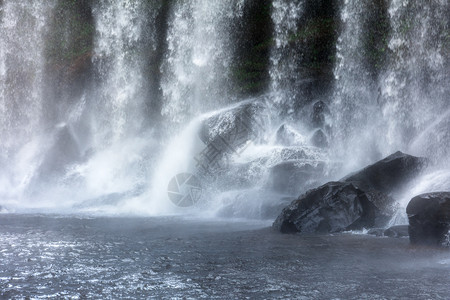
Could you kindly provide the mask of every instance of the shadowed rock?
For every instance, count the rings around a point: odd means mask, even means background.
[[[411,199],[407,207],[406,211],[408,215],[409,223],[409,230],[410,242],[413,244],[417,244],[437,246],[450,246],[449,233],[450,235],[450,192],[437,192],[435,193],[428,193],[419,195]]]
[[[427,164],[427,159],[413,156],[412,156],[399,151],[363,169],[347,176],[340,181],[353,182],[363,188],[368,188],[377,190],[389,194],[400,188],[410,180],[419,174]]]
[[[322,129],[317,129],[312,136],[310,140],[311,144],[315,146],[320,148],[324,148],[328,147],[329,144],[328,141],[326,134],[324,133]]]
[[[330,111],[327,105],[322,101],[318,101],[313,105],[312,109],[311,116],[310,115],[312,125],[317,128],[324,128],[326,124],[325,125],[325,120],[327,115],[330,115]]]
[[[373,190],[364,190],[360,188],[352,183],[342,182],[330,182],[315,189],[310,190],[286,207],[274,222],[273,227],[284,233],[291,233],[295,232],[308,233],[326,233],[367,228],[378,226],[382,227],[393,214],[392,205],[393,199],[383,194]]]
[[[278,129],[276,133],[276,138],[275,142],[279,145],[288,146],[297,146],[304,145],[306,142],[304,137],[293,128],[286,124],[282,124]]]
[[[399,189],[422,170],[426,164],[426,159],[397,152],[359,171],[345,177],[339,182],[330,182],[318,188],[309,191],[300,197],[289,206],[283,210],[274,223],[274,227],[282,232],[294,232],[325,233],[376,227],[383,227],[393,215],[396,207],[396,201],[388,195]],[[403,234],[393,231],[383,232],[384,235],[395,235]]]

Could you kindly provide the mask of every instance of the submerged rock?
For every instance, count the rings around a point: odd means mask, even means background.
[[[328,139],[326,135],[323,131],[322,129],[319,129],[315,131],[310,140],[310,141],[312,145],[320,148],[324,148],[328,147],[329,143],[328,144]]]
[[[419,174],[422,169],[426,166],[427,160],[424,158],[412,156],[399,151],[363,169],[347,176],[340,181],[353,182],[363,188],[374,189],[389,194],[400,188],[415,176]]]
[[[305,137],[304,137],[292,127],[286,124],[282,124],[278,129],[276,133],[275,140],[275,141],[278,145],[287,146],[300,146],[305,144]]]
[[[383,226],[393,214],[392,203],[393,205],[393,199],[385,195],[374,190],[364,190],[352,183],[344,182],[330,182],[315,189],[310,190],[286,207],[274,222],[272,226],[283,233],[291,233],[295,232],[308,233],[329,233],[350,230],[356,230],[366,228]]]
[[[369,230],[368,230],[367,234],[371,235],[380,236],[384,236],[385,229],[383,228],[373,228]]]
[[[385,230],[383,234],[385,236],[398,238],[403,237],[407,237],[409,234],[408,229],[408,225],[395,225],[397,226],[393,226]]]
[[[408,225],[398,225],[390,227],[388,229],[382,228],[375,228],[371,229],[366,233],[370,235],[381,236],[393,237],[395,238],[406,237],[409,235],[408,230]]]
[[[410,242],[413,244],[417,244],[437,246],[450,246],[449,242],[450,228],[450,192],[436,192],[434,193],[428,193],[419,195],[411,199],[406,209],[409,221],[409,230]]]

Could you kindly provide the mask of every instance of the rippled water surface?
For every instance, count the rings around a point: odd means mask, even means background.
[[[214,221],[179,218],[116,218],[27,215],[0,215],[0,298],[99,298],[126,299],[130,298],[249,299],[279,298],[286,299],[450,299],[450,252],[445,250],[411,247],[407,239],[379,238],[365,235],[345,234],[330,236],[314,236],[282,235],[269,228],[270,223],[253,223],[238,221]]]

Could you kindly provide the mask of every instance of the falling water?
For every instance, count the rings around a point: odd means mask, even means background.
[[[448,150],[450,126],[449,95],[450,78],[448,73],[449,61],[448,34],[448,15],[449,7],[447,1],[417,3],[413,1],[392,1],[387,9],[390,27],[385,36],[387,43],[382,49],[386,58],[385,67],[380,67],[375,77],[371,74],[365,58],[368,54],[364,46],[364,39],[367,34],[363,29],[365,15],[370,15],[370,9],[365,4],[354,1],[346,1],[341,11],[342,31],[338,40],[337,49],[338,60],[335,70],[336,81],[333,108],[334,151],[345,163],[344,173],[372,162],[397,150],[429,158],[431,162],[429,170],[417,178],[399,194],[400,211],[391,224],[406,223],[407,219],[404,209],[412,197],[420,193],[450,190],[448,155]]]
[[[444,145],[450,141],[448,136],[449,120],[450,83],[449,66],[449,43],[448,39],[449,13],[448,1],[421,2],[409,1],[392,1],[389,11],[392,30],[391,37],[388,44],[391,55],[389,67],[380,79],[382,109],[383,119],[387,124],[386,141],[390,148],[406,148],[415,154],[425,156],[441,163],[448,158],[449,153],[445,146],[436,148],[436,144]]]
[[[0,150],[0,192],[3,206],[14,200],[15,207],[40,204],[70,209],[93,210],[99,207],[116,211],[157,213],[177,211],[165,192],[169,180],[181,172],[197,172],[195,159],[208,145],[208,140],[201,138],[205,120],[222,114],[227,127],[234,121],[233,110],[249,103],[260,103],[267,118],[257,138],[246,140],[241,149],[230,155],[211,192],[216,197],[209,199],[214,209],[231,208],[233,216],[243,216],[250,211],[256,215],[261,203],[247,199],[263,199],[266,204],[277,205],[281,194],[293,196],[325,180],[334,179],[398,150],[428,157],[441,164],[424,177],[414,191],[448,187],[449,99],[448,0],[420,3],[404,0],[365,2],[350,1],[322,2],[273,0],[263,16],[251,0],[215,1],[198,0],[157,2],[148,1],[104,0],[82,6],[92,20],[85,34],[94,42],[82,55],[89,61],[87,68],[78,70],[86,80],[70,88],[54,82],[59,70],[68,64],[67,73],[73,72],[73,53],[55,65],[47,49],[59,49],[50,33],[57,32],[54,11],[67,8],[56,0],[43,3],[3,0],[1,4],[0,45]],[[286,171],[285,167],[304,175],[306,167],[315,177],[290,179],[309,181],[306,185],[290,183],[298,189],[277,191],[272,185],[278,171]],[[243,42],[235,28],[244,28],[243,36],[257,31],[264,24],[264,34],[249,43]],[[246,85],[257,88],[250,98],[242,95]],[[63,30],[61,40],[70,40],[75,31]],[[314,135],[321,129],[323,143],[314,143]],[[248,53],[257,53],[255,60],[247,63]],[[317,107],[325,115],[315,116],[313,105]],[[209,128],[205,129],[221,133],[227,128]],[[327,165],[340,166],[336,172]],[[306,89],[321,90],[315,94]],[[431,184],[430,177],[440,182]]]
[[[378,146],[373,138],[377,130],[378,122],[376,85],[371,79],[365,65],[363,40],[365,32],[363,30],[363,20],[370,12],[366,4],[355,1],[345,1],[340,13],[341,25],[341,32],[337,42],[336,51],[337,60],[334,71],[335,81],[335,91],[333,97],[332,109],[334,113],[334,153],[337,157],[351,164],[345,172],[373,161],[377,154]]]
[[[274,41],[271,52],[271,63],[269,72],[271,80],[271,90],[274,94],[274,104],[284,110],[289,114],[293,114],[293,108],[296,98],[296,90],[298,87],[298,81],[304,79],[298,67],[302,54],[296,48],[292,46],[294,42],[299,20],[302,17],[304,2],[303,0],[293,1],[277,0],[272,3],[272,21],[274,25]]]
[[[0,15],[0,109],[1,116],[0,123],[0,134],[1,138],[0,153],[0,165],[3,171],[0,177],[0,196],[7,199],[16,197],[22,194],[32,178],[42,159],[42,155],[45,150],[46,140],[43,136],[45,130],[44,126],[44,101],[43,97],[44,69],[45,63],[43,50],[48,29],[47,24],[54,5],[54,1],[37,2],[33,1],[2,1]]]
[[[196,0],[176,2],[168,31],[168,50],[163,67],[163,76],[162,87],[164,99],[162,114],[170,121],[177,123],[185,122],[191,117],[199,113],[218,108],[228,102],[230,97],[229,69],[232,56],[231,55],[233,48],[231,37],[227,25],[233,22],[238,22],[241,15],[244,0],[236,0],[227,2],[219,1]]]
[[[386,133],[388,145],[392,147],[405,147],[411,153],[429,158],[432,164],[429,170],[411,183],[403,192],[399,200],[400,206],[404,208],[412,197],[427,192],[436,192],[450,190],[450,163],[448,146],[450,142],[450,76],[448,72],[450,62],[448,32],[449,21],[448,16],[450,9],[448,1],[444,1],[417,3],[413,1],[393,1],[389,9],[392,31],[389,47],[392,55],[388,71],[381,78],[380,83],[382,94],[382,109],[383,117],[387,125]],[[400,223],[407,223],[407,218],[402,208],[396,221]]]

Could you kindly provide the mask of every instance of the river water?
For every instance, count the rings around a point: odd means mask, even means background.
[[[0,298],[11,299],[69,298],[76,299],[269,299],[448,299],[450,295],[450,252],[444,250],[412,247],[407,239],[381,238],[355,233],[319,236],[283,235],[272,230],[268,222],[252,222],[240,220],[211,220],[185,217],[143,218],[41,215],[10,215],[0,216]]]

